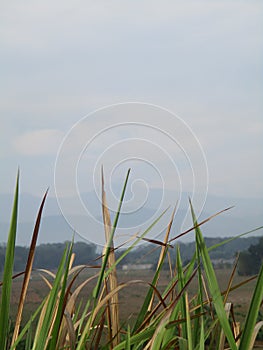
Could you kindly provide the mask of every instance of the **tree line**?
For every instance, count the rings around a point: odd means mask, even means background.
[[[36,247],[36,249],[33,268],[43,268],[52,270],[58,267],[64,251],[66,247],[67,242],[62,243],[42,244]],[[73,247],[73,253],[75,253],[75,258],[74,265],[78,265],[97,264],[96,259],[98,256],[97,248],[95,244],[87,244],[83,242],[76,242]],[[29,251],[28,247],[17,246],[15,250],[14,271],[23,271],[25,268]],[[2,245],[0,248],[0,273],[3,271],[5,258],[5,252],[6,248]]]
[[[252,275],[258,273],[263,260],[263,237],[251,237],[247,238],[241,238],[235,239],[214,249],[209,252],[210,257],[212,261],[218,260],[222,259],[221,267],[225,265],[232,267],[233,263],[224,263],[224,261],[229,261],[235,258],[238,253],[240,253],[239,257],[238,270],[238,275]],[[157,247],[151,244],[146,245],[141,245],[129,253],[122,261],[120,265],[127,264],[152,264],[155,271],[158,261],[161,247]],[[183,263],[185,265],[190,261],[196,249],[195,242],[185,243],[180,242],[180,252]],[[208,248],[219,244],[226,240],[226,238],[207,238],[206,236],[205,241]],[[174,267],[176,261],[176,249],[170,249],[170,259]],[[168,259],[165,259],[163,267],[165,269],[169,269]],[[121,254],[121,252],[116,252],[117,256]]]
[[[240,275],[246,275],[258,273],[263,258],[263,237],[251,237],[249,238],[239,238],[210,251],[210,255],[211,259],[229,259],[234,258],[237,253],[240,252],[238,271]],[[53,270],[58,267],[65,248],[67,243],[42,244],[37,246],[34,261],[34,268],[43,268]],[[120,263],[117,267],[121,268],[125,264],[152,264],[154,269],[158,261],[161,247],[154,244],[141,244],[130,252]],[[101,248],[99,249],[94,243],[75,242],[73,248],[75,255],[74,265],[98,265],[102,262],[98,258],[102,253]],[[17,246],[15,252],[14,271],[19,272],[25,269],[27,259],[29,251],[28,247]],[[182,259],[185,264],[192,258],[195,250],[195,242],[185,243],[179,242],[180,246],[180,251]],[[205,238],[206,244],[209,247],[223,242],[226,238]],[[5,259],[5,246],[0,244],[0,274],[3,270]],[[170,248],[170,257],[173,264],[175,264],[176,258],[176,248]],[[118,249],[116,252],[117,259],[123,253],[123,249]],[[168,261],[166,261],[163,268],[168,268]]]

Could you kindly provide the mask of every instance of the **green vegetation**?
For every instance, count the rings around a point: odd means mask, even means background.
[[[74,243],[68,243],[62,252],[56,273],[46,270],[39,271],[49,290],[39,305],[23,325],[21,320],[30,281],[43,208],[47,194],[45,194],[39,210],[26,263],[16,319],[14,328],[10,328],[10,310],[13,279],[17,217],[19,194],[19,176],[16,187],[8,241],[6,249],[0,304],[0,349],[52,350],[59,349],[117,349],[154,349],[230,349],[248,350],[253,348],[258,333],[263,324],[259,319],[263,293],[263,267],[261,266],[245,321],[241,324],[236,321],[229,295],[232,291],[243,287],[249,280],[235,286],[234,279],[238,264],[236,260],[225,291],[221,291],[219,285],[211,258],[211,252],[227,242],[216,242],[213,246],[208,247],[201,231],[201,225],[220,213],[214,215],[201,223],[197,223],[194,211],[190,202],[193,221],[193,227],[182,234],[195,231],[195,248],[187,262],[183,262],[180,246],[173,250],[173,246],[178,237],[170,237],[174,214],[173,213],[163,242],[147,238],[147,233],[154,228],[157,221],[162,220],[163,213],[141,236],[135,235],[132,244],[117,255],[113,241],[129,176],[128,171],[116,215],[112,225],[107,204],[102,175],[102,208],[105,230],[106,243],[103,253],[93,266],[97,272],[80,281],[79,278],[87,266],[81,263],[75,265]],[[116,269],[141,241],[148,241],[152,245],[159,247],[159,254],[153,277],[150,283],[142,279],[132,279],[119,283]],[[125,303],[119,303],[119,297],[131,288],[137,288],[141,285],[147,286],[147,291],[135,320],[122,321],[120,317],[121,306],[125,307]],[[160,282],[166,260],[169,266],[169,283],[161,289]],[[93,286],[84,300],[81,294],[89,286]],[[190,287],[193,282],[198,283],[194,294],[190,293]],[[252,254],[256,250],[250,249]]]

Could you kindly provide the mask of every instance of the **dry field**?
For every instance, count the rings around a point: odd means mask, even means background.
[[[148,270],[146,271],[118,271],[118,279],[119,283],[134,280],[140,280],[144,282],[140,283],[137,283],[126,288],[120,292],[119,299],[121,314],[121,320],[124,322],[128,320],[131,324],[134,317],[136,317],[149,287],[148,282],[150,282],[153,275],[153,271]],[[26,301],[24,312],[24,319],[28,319],[28,318],[44,298],[48,291],[48,287],[37,272],[33,272]],[[255,284],[255,281],[252,281],[247,284],[230,293],[228,300],[234,304],[234,310],[237,320],[243,320],[249,305]],[[13,288],[11,304],[11,316],[15,315],[19,298],[19,294],[21,289],[22,278],[18,278],[13,281]],[[226,289],[231,271],[228,269],[223,269],[221,270],[216,270],[219,283],[222,291]],[[168,283],[169,279],[169,275],[168,271],[162,271],[159,283],[159,290],[163,291]],[[94,286],[94,283],[91,282],[82,292],[80,296],[84,301],[88,298],[89,294]],[[95,270],[83,272],[76,281],[76,284],[78,284],[89,276],[94,273]],[[197,281],[193,280],[189,286],[189,295],[194,295],[197,288]],[[235,276],[233,284],[237,284],[246,279],[246,277]]]

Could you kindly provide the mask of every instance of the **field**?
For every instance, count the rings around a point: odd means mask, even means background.
[[[118,271],[118,283],[124,283],[133,280],[140,280],[145,282],[139,283],[121,291],[119,295],[120,319],[122,324],[128,324],[132,326],[137,317],[149,287],[147,283],[151,282],[154,272],[151,270],[134,270],[130,271]],[[32,314],[48,292],[49,288],[42,278],[39,272],[33,271],[29,286],[28,293],[25,304],[23,320],[28,320]],[[244,322],[255,286],[257,280],[253,280],[246,284],[231,292],[228,298],[229,302],[233,303],[233,311],[237,322]],[[19,297],[22,284],[22,276],[13,281],[12,295],[11,300],[11,313],[10,317],[14,320],[17,310]],[[232,270],[228,268],[224,269],[217,269],[216,272],[221,291],[226,290],[227,286]],[[158,285],[160,291],[163,291],[170,279],[169,271],[162,271]],[[86,289],[81,292],[80,299],[86,300],[94,287],[96,282],[91,282]],[[85,270],[76,281],[76,284],[80,284],[84,280],[94,274],[94,270]],[[197,281],[195,278],[189,286],[189,296],[195,295],[198,287]],[[233,281],[233,285],[238,284],[247,279],[236,274]],[[262,341],[258,341],[253,349],[263,349],[263,345]]]
[[[124,322],[128,320],[130,324],[137,316],[149,286],[147,283],[139,283],[134,286],[126,288],[120,292],[119,299],[121,321]],[[48,290],[48,287],[38,272],[34,272],[31,279],[25,305],[24,313],[25,319],[28,320],[29,316],[36,308],[47,294]],[[246,284],[231,292],[228,299],[234,306],[234,310],[237,320],[242,322],[247,312],[256,282],[255,280]],[[118,282],[120,283],[132,280],[141,280],[150,283],[152,279],[154,272],[150,270],[135,270],[131,271],[118,271]],[[16,313],[22,282],[22,278],[18,278],[13,281],[13,289],[11,301],[11,318],[13,318]],[[228,281],[231,273],[231,269],[217,269],[216,273],[221,290],[222,291],[226,290]],[[160,277],[159,286],[160,291],[164,290],[170,280],[168,271],[163,271]],[[85,290],[80,295],[80,299],[86,300],[95,284],[91,282]],[[95,270],[83,272],[76,282],[78,284],[93,274]],[[196,294],[197,286],[197,281],[195,278],[189,286],[189,296]],[[232,284],[238,284],[247,279],[245,277],[236,275]]]

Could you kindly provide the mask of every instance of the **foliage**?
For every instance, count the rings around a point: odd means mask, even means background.
[[[80,259],[79,264],[74,265],[74,243],[59,246],[61,255],[56,274],[46,269],[38,271],[49,288],[49,292],[24,326],[21,328],[21,318],[35,255],[37,238],[40,227],[42,211],[47,193],[43,199],[38,214],[27,259],[16,322],[13,331],[9,326],[10,295],[12,286],[18,202],[18,178],[15,194],[14,204],[5,258],[1,297],[0,322],[0,349],[19,349],[23,346],[25,350],[86,349],[150,349],[154,350],[165,349],[230,349],[248,350],[252,349],[257,335],[263,324],[259,319],[261,302],[263,297],[263,268],[261,268],[245,322],[242,326],[235,322],[234,314],[230,312],[232,305],[228,301],[229,293],[240,286],[233,285],[233,279],[237,266],[235,262],[226,291],[221,293],[210,256],[212,249],[224,245],[224,241],[208,248],[201,231],[201,225],[213,218],[208,218],[201,223],[197,222],[192,204],[190,204],[194,226],[177,237],[170,237],[174,212],[168,225],[164,241],[147,239],[147,233],[155,227],[156,222],[162,219],[163,214],[139,236],[135,235],[132,244],[119,254],[115,255],[114,237],[129,176],[128,171],[115,218],[111,225],[104,187],[104,180],[102,175],[102,208],[105,230],[106,244],[102,255],[96,268],[98,272],[80,283],[77,278],[86,266]],[[150,284],[142,280],[131,280],[125,283],[118,283],[116,268],[140,242],[145,240],[160,248],[155,273]],[[148,290],[136,320],[132,325],[128,322],[121,323],[118,314],[121,306],[118,301],[119,292],[128,288],[135,288],[139,284],[148,285]],[[172,257],[175,240],[191,231],[195,231],[195,248],[187,264],[183,263],[180,245],[176,246],[176,260]],[[170,281],[164,291],[159,288],[159,279],[166,261],[170,267]],[[95,287],[85,300],[79,300],[79,293],[95,280]],[[199,286],[195,295],[190,296],[188,289],[194,278],[197,278]],[[255,253],[255,247],[250,249]]]
[[[263,238],[262,236],[259,240],[258,244],[251,244],[247,251],[241,253],[240,256],[239,260],[238,273],[241,275],[248,275],[257,274],[259,271],[262,264],[263,258]]]

